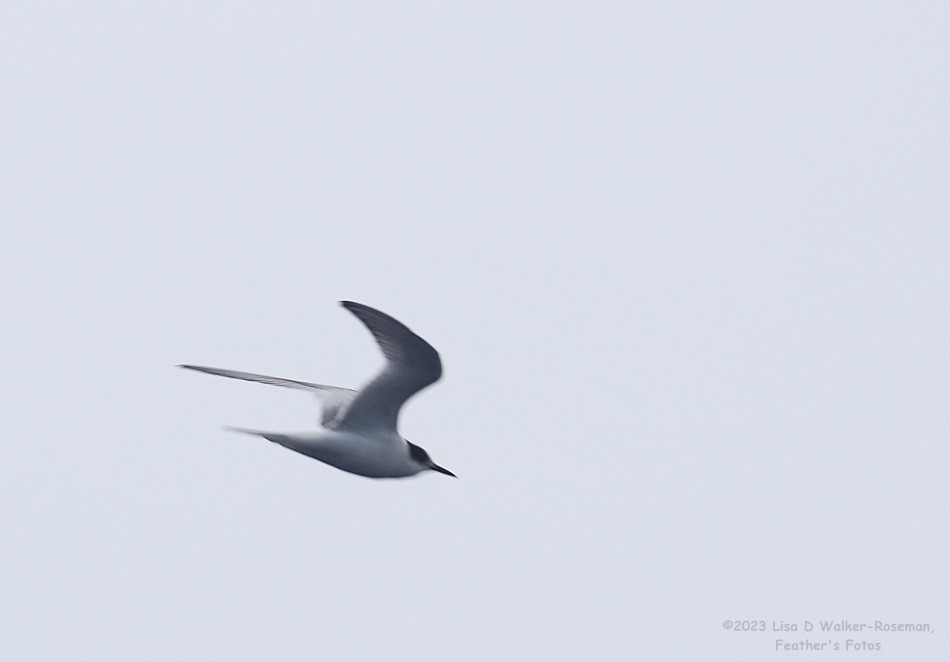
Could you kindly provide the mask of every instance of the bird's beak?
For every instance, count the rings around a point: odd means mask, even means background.
[[[458,477],[454,473],[438,465],[433,462],[428,465],[430,469],[444,474],[453,477]]]

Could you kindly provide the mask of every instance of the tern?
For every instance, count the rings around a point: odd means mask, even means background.
[[[231,427],[225,429],[262,437],[272,442],[347,472],[371,478],[399,478],[412,476],[425,471],[434,471],[455,477],[454,473],[436,464],[424,449],[410,442],[399,434],[397,426],[400,409],[409,398],[441,378],[442,370],[439,354],[429,343],[391,316],[368,306],[350,301],[340,301],[341,305],[357,317],[371,332],[387,361],[382,370],[359,391],[351,389],[231,370],[184,364],[179,367],[215,375],[309,391],[322,402],[321,429],[307,432],[273,432]]]

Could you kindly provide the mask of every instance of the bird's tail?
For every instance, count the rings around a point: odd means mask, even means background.
[[[262,437],[273,443],[285,446],[289,443],[286,435],[281,433],[269,432],[238,427],[224,426],[224,430]]]
[[[258,436],[265,436],[267,433],[257,430],[245,428],[229,426],[224,426],[223,429],[227,431],[235,432]]]

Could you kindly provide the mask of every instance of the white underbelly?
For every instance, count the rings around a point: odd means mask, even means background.
[[[424,469],[411,459],[405,441],[400,438],[378,439],[370,439],[350,433],[328,431],[319,433],[310,433],[299,435],[289,434],[276,441],[285,447],[342,470],[359,475],[376,478],[413,476]]]

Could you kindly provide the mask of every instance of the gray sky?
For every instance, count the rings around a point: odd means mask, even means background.
[[[9,5],[0,12],[0,198],[4,452],[0,464],[0,657],[7,659],[261,660],[265,659],[484,660],[779,659],[775,640],[801,641],[805,633],[726,632],[724,620],[927,622],[935,633],[810,633],[811,641],[879,641],[875,660],[939,659],[949,643],[947,497],[950,372],[950,151],[947,140],[950,12],[944,3],[341,3],[39,3]],[[172,366],[190,362],[358,387],[382,362],[370,336],[335,301],[361,301],[397,316],[441,350],[445,379],[408,405],[401,431],[458,476],[375,482],[340,472],[256,439],[222,432],[221,424],[299,430],[315,424],[315,405],[301,393],[182,372]],[[823,659],[867,659],[839,651]]]

